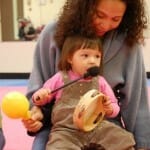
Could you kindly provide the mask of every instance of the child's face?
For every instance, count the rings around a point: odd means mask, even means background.
[[[71,65],[72,69],[73,72],[77,73],[77,74],[82,76],[82,74],[83,76],[85,72],[86,74],[87,69],[93,66],[100,66],[101,58],[101,54],[99,50],[98,49],[96,50],[91,49],[87,48],[89,49],[80,49],[74,52],[73,56],[72,57],[68,59],[68,61]]]

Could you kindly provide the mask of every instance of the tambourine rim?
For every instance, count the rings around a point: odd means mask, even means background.
[[[97,90],[93,89],[91,90],[84,94],[81,100],[79,102],[75,109],[73,117],[73,121],[76,126],[80,129],[84,131],[89,131],[93,129],[101,122],[103,117],[104,117],[105,114],[102,106],[102,102],[101,97],[105,95],[99,92],[99,94],[98,94],[90,100],[90,102],[88,101],[87,105],[83,113],[82,114],[82,118],[81,116],[80,120],[78,116],[81,111],[79,110],[83,107],[79,105],[84,104],[84,101],[87,101],[84,99],[83,98],[85,98],[88,93],[89,92],[97,92]],[[87,126],[84,120],[85,120],[84,118],[86,112],[87,114],[87,111],[91,109],[88,108],[91,107],[91,102],[92,104],[95,100],[95,103],[101,103],[100,106],[101,104],[101,109],[103,110],[99,111],[97,111],[101,113],[102,111],[102,117],[99,121],[98,120],[96,124],[92,124],[92,123],[88,125]],[[99,106],[98,106],[94,109],[97,110],[99,109]],[[93,115],[92,113],[91,116]],[[95,112],[94,110],[93,112]]]

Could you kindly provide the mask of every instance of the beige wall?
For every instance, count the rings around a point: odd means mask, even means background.
[[[0,73],[26,73],[30,72],[32,68],[33,58],[34,50],[36,43],[37,42],[0,42]],[[143,54],[145,63],[146,71],[149,72],[150,72],[150,52],[149,54],[150,46],[150,38],[148,39],[146,39],[145,44],[142,51],[143,51]]]
[[[145,0],[145,6],[147,14],[148,22],[148,28],[145,32],[144,35],[145,33],[145,37],[149,37],[150,39],[150,0]]]
[[[46,24],[51,20],[53,20],[57,18],[58,14],[60,11],[65,1],[65,0],[24,0],[24,15],[26,18],[30,18],[33,23],[35,27],[45,24]],[[29,1],[29,3],[27,2]]]
[[[63,5],[65,1],[66,0],[23,0],[23,13],[25,18],[30,19],[33,24],[35,28],[40,26],[48,24],[48,22],[57,18],[59,11],[60,13],[61,8]],[[9,28],[7,28],[12,30],[9,30],[14,32],[12,36],[12,40],[17,40],[18,38],[18,19],[17,4],[17,0],[11,0],[11,5],[9,4],[10,2],[10,0],[6,0],[9,1],[7,5],[5,1],[5,5],[10,6],[11,9],[12,9],[13,13],[10,12],[10,15],[14,15],[12,16],[13,22],[12,20],[13,24],[9,22]],[[1,25],[1,17],[0,18],[0,42],[2,39],[1,32],[2,34]],[[8,41],[7,38],[3,38],[3,40]],[[12,34],[12,32],[7,32],[10,34]],[[6,24],[7,25],[8,23],[8,19]],[[7,9],[3,8],[5,9],[3,10],[7,10]],[[0,4],[1,2],[1,0],[0,0]],[[2,27],[5,28],[5,26]],[[10,38],[9,42],[11,40]],[[1,7],[1,3],[0,5]],[[0,13],[0,17],[1,15]],[[8,15],[7,13],[6,15]],[[3,18],[5,18],[4,16]],[[0,11],[1,12],[1,9]],[[13,26],[10,26],[11,25]]]
[[[1,10],[0,12],[0,42],[1,40]]]
[[[143,51],[142,49],[143,53],[145,65],[145,68],[147,72],[150,72],[150,38],[146,38],[148,39],[145,39],[145,45],[143,47]]]
[[[17,72],[22,73],[30,72],[32,67],[34,49],[36,42],[0,42],[0,73],[5,72],[10,72],[12,73]],[[57,18],[58,13],[60,10],[65,1],[66,0],[41,0],[46,3],[42,5],[38,5],[40,0],[24,0],[24,4],[26,11],[24,12],[26,17],[28,17],[32,18],[32,20],[35,26],[38,26],[42,24],[40,23],[46,24],[51,20]],[[146,38],[146,43],[144,47],[143,48],[143,52],[146,70],[150,72],[150,51],[149,53],[150,47],[150,26],[149,29],[145,32]],[[150,6],[149,0],[145,0],[146,4],[147,13],[150,14]],[[27,1],[31,1],[31,11],[29,11],[29,5],[27,5]],[[149,16],[148,14],[149,19],[150,21],[150,15]],[[1,29],[0,34],[1,35]],[[1,36],[0,39],[1,41]]]
[[[31,72],[33,60],[33,55],[36,42],[0,42],[0,73],[27,73]]]
[[[46,24],[51,20],[53,20],[57,18],[59,12],[60,12],[63,5],[65,1],[66,0],[24,0],[24,17],[29,18],[30,18],[33,23],[35,27],[37,27],[41,25]],[[146,37],[150,37],[150,5],[149,0],[145,0],[145,6],[149,20],[149,26],[148,30],[145,31],[145,35]],[[16,22],[14,27],[15,33],[15,37],[17,37],[17,22]],[[0,42],[1,40],[1,18],[0,20]],[[12,0],[14,4],[16,1],[16,0]],[[43,3],[39,4],[41,3],[39,2],[45,2]]]

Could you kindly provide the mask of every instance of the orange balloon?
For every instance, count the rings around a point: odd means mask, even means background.
[[[17,119],[21,119],[19,118],[25,119],[29,119],[30,117],[29,106],[29,102],[27,98],[21,93],[16,91],[12,92],[10,92],[3,97],[1,105],[2,109],[2,110],[6,116],[10,117],[8,118]]]

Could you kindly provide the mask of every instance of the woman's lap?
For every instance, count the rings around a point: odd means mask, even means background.
[[[0,129],[0,150],[2,150],[5,144],[5,140],[2,129]]]
[[[36,136],[33,142],[32,149],[33,150],[44,150],[47,142],[48,140],[49,135],[50,131],[49,129],[45,129],[41,131],[40,131]]]

